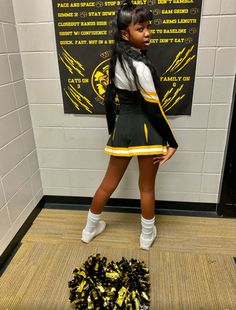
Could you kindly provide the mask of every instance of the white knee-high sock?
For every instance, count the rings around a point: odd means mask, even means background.
[[[87,217],[87,221],[86,225],[85,230],[90,233],[94,231],[96,229],[97,225],[97,224],[101,218],[101,214],[95,214],[90,211],[92,210],[89,210]]]
[[[142,229],[141,234],[143,239],[150,239],[148,240],[152,239],[152,237],[155,221],[155,217],[154,217],[151,219],[146,219],[141,216],[141,223]]]

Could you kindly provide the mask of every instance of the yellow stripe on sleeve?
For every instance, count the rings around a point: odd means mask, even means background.
[[[156,103],[160,104],[160,101],[156,99],[144,96],[145,97],[145,101],[146,99],[147,101]]]
[[[141,92],[144,94],[153,95],[154,96],[158,96],[156,92],[154,91],[149,91],[145,90],[142,88],[141,87]]]

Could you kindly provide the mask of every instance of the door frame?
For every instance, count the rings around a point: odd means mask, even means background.
[[[221,182],[220,193],[220,197],[219,202],[217,206],[217,215],[225,217],[236,217],[236,76],[235,74],[233,93],[232,98],[231,113],[230,115],[228,136],[226,145],[225,162],[224,160],[223,172]]]

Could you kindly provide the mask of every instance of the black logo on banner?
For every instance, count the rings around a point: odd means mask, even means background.
[[[104,114],[103,100],[108,80],[108,74],[109,62],[113,40],[111,22],[116,14],[120,1],[72,1],[52,0],[53,6],[58,58],[63,99],[65,113],[77,113]],[[163,109],[167,115],[190,115],[191,111],[196,65],[198,45],[202,0],[136,0],[132,2],[139,5],[147,5],[154,15],[151,27],[152,37],[148,53],[151,60],[159,72],[163,96],[162,105]]]

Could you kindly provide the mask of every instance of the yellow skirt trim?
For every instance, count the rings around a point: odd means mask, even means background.
[[[120,147],[116,147],[106,146],[104,152],[109,155],[120,156],[126,156],[128,157],[142,155],[166,155],[167,153],[167,147],[162,145],[153,145],[149,146],[145,145],[146,146],[137,146],[125,148]]]

